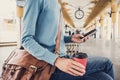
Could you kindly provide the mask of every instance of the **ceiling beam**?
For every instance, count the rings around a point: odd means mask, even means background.
[[[60,6],[61,4],[61,8],[63,15],[64,19],[67,23],[71,25],[71,27],[74,27],[75,29],[75,25],[74,22],[67,11],[67,8],[66,10],[65,5],[69,4],[67,3],[63,3],[61,2],[63,1],[59,0]]]
[[[94,7],[91,7],[87,9],[91,10],[94,9],[92,8]]]
[[[108,6],[110,4],[111,0],[99,0],[96,4],[91,13],[86,20],[84,26],[85,27],[94,19]]]
[[[92,3],[96,4],[98,2],[95,0],[94,0],[89,3]]]
[[[120,9],[120,2],[119,0],[118,6]]]

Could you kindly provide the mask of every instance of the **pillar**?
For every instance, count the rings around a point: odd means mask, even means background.
[[[108,15],[108,10],[105,14],[107,22],[106,20],[106,38],[107,40],[111,40],[112,29],[111,18],[109,14]]]
[[[112,38],[115,42],[118,38],[118,17],[119,15],[118,10],[118,6],[115,2],[114,4],[114,0],[112,0],[111,8],[112,10]]]
[[[120,22],[119,24],[120,20],[120,10],[119,12],[119,19],[118,24],[119,28],[118,26],[119,29],[118,34],[120,39]],[[119,8],[120,8],[120,7],[119,6]]]
[[[17,30],[18,34],[17,32],[18,37],[17,40],[18,38],[17,43],[17,47],[21,47],[21,31],[22,23],[23,11],[23,7],[21,7],[17,6],[16,9],[17,23],[16,21]]]
[[[95,25],[97,30],[96,34],[96,38],[100,38],[100,26],[99,19],[96,19],[96,21]]]
[[[106,36],[105,27],[106,26],[105,19],[105,15],[102,13],[100,16],[100,36],[103,40],[104,37],[105,40]]]

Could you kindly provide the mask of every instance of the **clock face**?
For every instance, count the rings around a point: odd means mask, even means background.
[[[81,10],[79,9],[75,11],[75,18],[78,19],[82,19],[84,16],[84,12]]]
[[[25,3],[26,0],[17,0],[17,6],[22,7],[24,7]]]

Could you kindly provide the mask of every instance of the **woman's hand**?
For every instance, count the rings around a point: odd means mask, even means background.
[[[64,58],[60,58],[58,57],[55,62],[55,66],[62,71],[72,75],[75,76],[83,76],[85,73],[85,67],[81,64],[80,63],[75,61],[71,59]]]
[[[86,37],[82,39],[79,38],[81,37],[85,37],[81,34],[75,34],[71,36],[71,41],[78,43],[86,42],[85,41],[89,38],[87,37]]]

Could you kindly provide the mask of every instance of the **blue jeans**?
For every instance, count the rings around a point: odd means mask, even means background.
[[[54,74],[51,76],[50,80],[114,80],[113,63],[112,65],[112,63],[108,58],[100,57],[89,57],[88,60],[86,71],[85,75],[83,76],[73,76],[64,72],[63,72],[58,69],[56,69]]]

